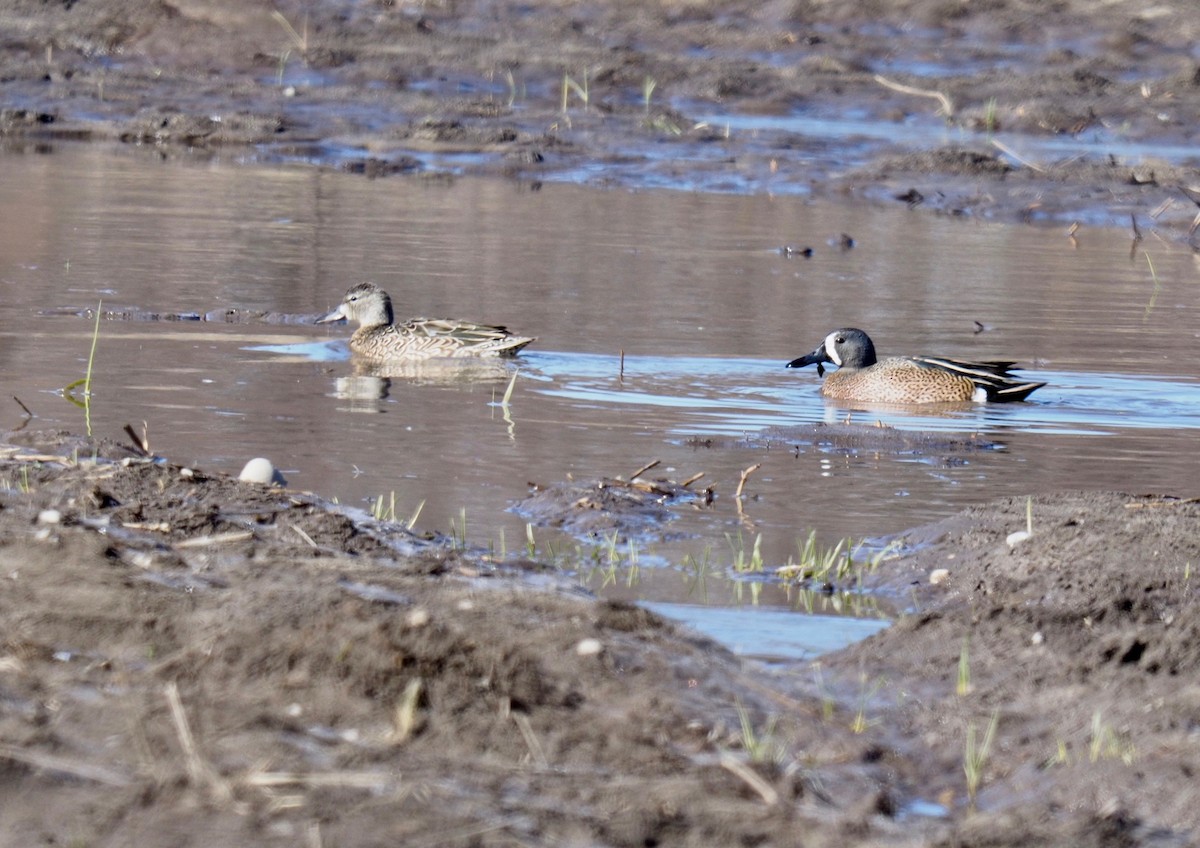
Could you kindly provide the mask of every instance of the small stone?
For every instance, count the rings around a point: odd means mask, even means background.
[[[286,479],[267,458],[258,457],[247,462],[239,475],[238,480],[266,485],[287,486]]]
[[[456,605],[457,610],[462,611],[470,611],[474,609],[474,602],[469,599],[464,599],[459,601]]]
[[[61,512],[55,509],[46,509],[39,512],[37,519],[39,524],[54,525],[61,524],[62,520],[62,516]]]
[[[146,570],[152,568],[154,564],[154,556],[150,552],[142,551],[133,551],[128,556],[128,561],[134,566]]]
[[[1042,632],[1038,631],[1031,636],[1031,643],[1036,646],[1042,645],[1044,642],[1044,636]]]
[[[579,641],[575,647],[575,653],[579,656],[583,657],[590,656],[595,656],[603,652],[604,647],[600,640],[593,638],[586,638]]]
[[[428,611],[422,608],[416,608],[407,613],[405,617],[405,625],[411,628],[419,628],[427,625],[430,621],[430,615]]]
[[[1031,538],[1032,534],[1028,531],[1022,530],[1009,534],[1006,538],[1006,544],[1011,548],[1013,548],[1019,544]]]
[[[931,571],[929,575],[929,582],[933,585],[937,585],[948,579],[950,575],[949,569],[943,568],[939,568]]]

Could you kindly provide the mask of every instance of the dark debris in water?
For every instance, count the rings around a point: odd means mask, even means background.
[[[536,526],[559,528],[572,535],[594,539],[617,532],[620,542],[633,535],[649,532],[674,518],[671,508],[686,504],[702,509],[713,502],[713,485],[699,490],[694,485],[704,476],[698,473],[679,483],[663,477],[651,479],[641,476],[659,463],[655,461],[631,475],[629,481],[619,477],[607,477],[584,483],[571,481],[543,486],[532,484],[532,493],[512,508]]]
[[[314,324],[319,314],[297,314],[235,308],[214,309],[204,313],[192,312],[157,312],[136,307],[110,308],[102,309],[101,315],[105,320],[139,322],[198,322],[246,324],[299,325]],[[88,307],[68,307],[41,309],[38,314],[45,316],[72,316],[90,319],[95,319],[95,310]]]

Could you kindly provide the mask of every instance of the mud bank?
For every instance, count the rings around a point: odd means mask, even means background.
[[[1128,225],[1130,216],[1175,238],[1187,238],[1200,182],[1195,116],[1200,110],[1200,21],[1188,0],[1143,5],[1082,0],[1047,5],[1017,1],[980,4],[925,0],[868,4],[704,2],[643,4],[595,3],[568,9],[556,3],[238,3],[222,0],[179,3],[85,2],[10,2],[0,12],[5,51],[0,52],[0,134],[9,150],[50,150],[56,140],[117,141],[150,148],[160,155],[301,162],[368,175],[486,173],[530,181],[549,179],[688,189],[826,194],[999,220]]]
[[[438,536],[421,537],[299,493],[241,482],[138,455],[138,450],[54,433],[31,433],[0,459],[1,621],[0,822],[4,845],[73,842],[93,845],[404,844],[1151,845],[1187,844],[1197,825],[1191,750],[1200,701],[1195,685],[1197,599],[1190,566],[1200,560],[1195,501],[1114,494],[1072,494],[983,505],[903,537],[910,553],[878,570],[874,590],[913,605],[893,627],[848,650],[801,667],[762,668],[636,607],[593,599],[567,576],[519,559],[499,563]],[[994,738],[969,790],[962,763],[970,727],[979,743],[994,720]],[[1005,539],[1030,516],[1034,535],[1012,547]]]

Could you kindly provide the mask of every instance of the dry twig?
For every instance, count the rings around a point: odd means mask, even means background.
[[[773,806],[779,802],[778,792],[751,768],[728,753],[723,753],[720,760],[720,765],[743,781],[769,806]]]
[[[168,702],[176,732],[184,755],[186,768],[191,783],[194,787],[208,789],[218,801],[226,802],[232,799],[232,789],[200,755],[193,736],[188,719],[183,707],[177,684],[172,680],[164,688],[164,694]]]
[[[640,468],[629,477],[631,481],[635,480],[645,472],[654,468],[660,464],[662,460],[655,459]]]
[[[955,110],[951,99],[945,94],[939,91],[928,90],[902,84],[888,79],[878,74],[873,79],[878,83],[888,88],[906,94],[937,99],[941,106],[939,113],[948,118],[952,118]]]
[[[22,749],[5,743],[0,743],[0,758],[31,767],[111,786],[119,787],[128,786],[131,782],[130,778],[116,771],[100,766],[60,756]]]

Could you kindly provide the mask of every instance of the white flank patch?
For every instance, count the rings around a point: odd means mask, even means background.
[[[833,363],[834,364],[840,367],[842,362],[836,351],[835,344],[836,332],[828,335],[825,341],[825,348],[828,355]]]
[[[982,403],[988,401],[988,396],[986,390],[977,386],[974,390],[972,397],[972,401]]]

